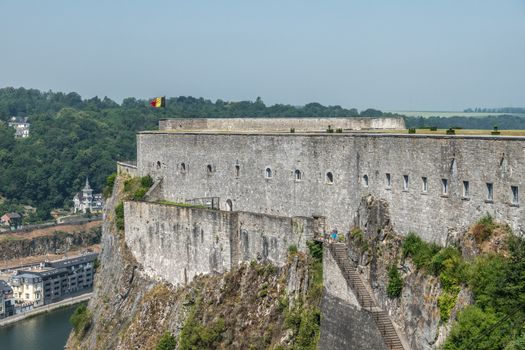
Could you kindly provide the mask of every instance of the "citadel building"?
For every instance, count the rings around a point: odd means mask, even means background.
[[[406,134],[396,131],[406,127],[402,118],[291,118],[253,119],[179,119],[161,120],[158,131],[144,131],[137,134],[137,163],[118,163],[119,173],[134,176],[152,176],[155,181],[142,202],[124,202],[125,243],[146,275],[153,279],[163,279],[175,285],[187,284],[198,274],[225,272],[243,262],[265,260],[280,266],[286,263],[288,246],[294,245],[300,250],[306,250],[306,241],[335,230],[344,234],[354,227],[365,227],[381,220],[401,236],[416,231],[423,239],[444,245],[449,243],[475,221],[487,213],[502,222],[508,223],[516,234],[522,235],[524,215],[520,197],[525,169],[525,137]],[[332,244],[324,251],[323,262],[324,289],[321,325],[321,348],[340,349],[408,349],[407,343],[417,341],[414,336],[399,330],[407,325],[395,324],[382,305],[376,302],[349,259],[344,248]],[[210,203],[216,210],[177,206],[176,203]],[[370,210],[369,204],[374,201],[382,203],[382,212]],[[390,132],[373,132],[381,128]]]
[[[370,195],[388,201],[393,227],[400,233],[416,232],[427,240],[444,244],[449,236],[471,224],[473,220],[487,213],[510,224],[515,233],[523,233],[523,213],[519,193],[523,183],[522,175],[525,165],[525,140],[519,137],[455,136],[443,136],[372,133],[325,133],[328,126],[334,129],[362,129],[350,124],[352,119],[310,119],[271,119],[267,122],[256,119],[232,119],[226,122],[212,119],[192,120],[185,119],[161,121],[159,131],[140,132],[137,137],[137,172],[142,176],[149,174],[161,181],[160,196],[167,200],[178,202],[205,197],[220,197],[220,209],[245,211],[286,216],[324,216],[329,228],[337,228],[346,232],[359,221],[359,211],[363,198]],[[403,120],[397,119],[371,120],[369,127],[394,129],[404,128]],[[295,133],[288,132],[295,125]]]

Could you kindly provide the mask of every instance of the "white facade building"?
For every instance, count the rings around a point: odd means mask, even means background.
[[[10,121],[8,123],[9,126],[15,128],[16,132],[15,133],[15,137],[20,138],[25,138],[29,137],[30,131],[30,124],[27,117],[11,117]]]
[[[92,213],[101,211],[104,204],[102,194],[93,194],[93,191],[90,186],[88,178],[86,178],[85,185],[81,192],[79,192],[75,195],[73,199],[74,205],[74,213],[87,213],[88,211]]]

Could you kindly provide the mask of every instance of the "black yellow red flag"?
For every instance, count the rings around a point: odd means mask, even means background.
[[[157,108],[165,107],[165,97],[158,97],[154,99],[150,102],[150,104],[151,106]]]

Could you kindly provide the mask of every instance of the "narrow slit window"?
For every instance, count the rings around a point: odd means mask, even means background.
[[[390,173],[386,173],[386,184],[387,188],[391,188],[391,175]]]
[[[235,176],[238,177],[240,176],[240,165],[235,165]]]
[[[463,181],[463,197],[465,198],[469,198],[470,195],[469,190],[469,181]]]
[[[442,195],[448,195],[448,179],[442,179]]]
[[[486,183],[487,193],[487,201],[493,201],[493,184],[491,183]]]
[[[363,178],[363,185],[364,187],[368,187],[369,185],[369,180],[368,175],[364,175]]]
[[[213,169],[211,165],[209,165],[211,164],[207,165],[207,173],[210,174],[212,173]]]
[[[427,177],[422,177],[422,191],[426,193],[427,191],[428,193],[428,181]]]
[[[182,173],[186,172],[186,167],[185,163],[181,163],[180,168]]]
[[[512,198],[512,204],[516,205],[519,204],[519,196],[518,187],[516,186],[511,186]]]
[[[327,172],[326,177],[326,182],[329,184],[333,184],[333,176],[332,172]]]
[[[295,169],[294,176],[295,180],[298,181],[302,179],[302,175],[301,171],[297,169],[296,171]]]
[[[268,167],[265,170],[265,177],[267,178],[271,178],[272,176],[272,169]]]
[[[403,189],[404,191],[408,191],[409,185],[409,176],[407,175],[403,175]]]

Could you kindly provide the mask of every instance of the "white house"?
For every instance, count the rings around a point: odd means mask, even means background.
[[[81,192],[79,192],[75,195],[73,199],[74,205],[74,212],[77,213],[81,212],[85,213],[89,210],[90,213],[99,212],[102,210],[104,204],[102,194],[93,194],[93,191],[90,186],[88,178],[86,178],[85,185]]]
[[[11,117],[10,121],[8,123],[9,126],[15,128],[16,132],[15,133],[15,137],[20,138],[25,138],[29,137],[30,131],[30,124],[27,117]]]

